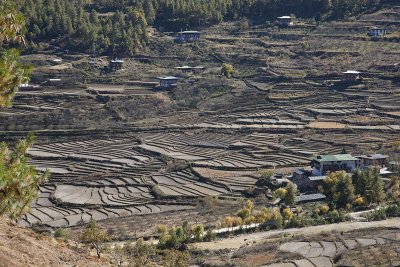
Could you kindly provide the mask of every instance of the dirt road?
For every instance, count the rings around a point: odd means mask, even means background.
[[[242,235],[211,242],[196,243],[192,245],[195,248],[203,250],[210,249],[208,250],[231,249],[238,249],[244,245],[254,243],[259,243],[264,241],[271,237],[284,234],[309,235],[314,235],[326,232],[337,231],[346,232],[360,229],[375,228],[400,228],[400,218],[394,218],[386,220],[373,222],[345,222],[336,224],[324,225],[290,229],[269,231]]]

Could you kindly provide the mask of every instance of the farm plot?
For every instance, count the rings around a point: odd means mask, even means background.
[[[151,173],[156,172],[162,167],[163,163],[159,160],[142,153],[136,150],[134,141],[127,139],[99,140],[94,139],[88,141],[61,143],[56,143],[32,147],[29,151],[30,156],[33,158],[31,162],[39,171],[50,170],[52,174],[50,182],[64,183],[85,184],[90,186],[107,185],[141,184],[142,177]]]
[[[340,116],[352,114],[356,113],[359,110],[357,109],[325,109],[311,108],[306,110],[313,114],[322,115]]]
[[[53,196],[56,202],[65,205],[101,205],[104,207],[108,207],[136,205],[148,203],[153,197],[148,187],[144,186],[125,186],[111,187],[107,186],[103,187],[92,187],[69,185],[57,185],[54,191]]]
[[[191,161],[210,159],[221,155],[225,153],[224,151],[227,146],[236,140],[237,137],[228,135],[208,134],[193,135],[181,134],[167,134],[165,135],[157,134],[155,135],[145,136],[141,138],[143,143],[138,146],[140,148],[158,155],[166,156],[172,158]]]
[[[226,187],[216,183],[210,182],[201,181],[195,174],[188,170],[186,170],[177,172],[153,175],[152,180],[165,195],[170,196],[216,196],[229,193]]]
[[[271,134],[257,133],[253,133],[251,134],[246,136],[241,140],[237,142],[233,143],[231,147],[236,148],[246,147],[249,148],[261,148],[265,150],[268,147],[272,144],[276,145],[279,141],[279,139],[283,137],[283,135]]]
[[[105,207],[93,205],[81,206],[83,205],[73,206],[59,206],[52,203],[44,206],[34,205],[29,212],[22,217],[19,224],[26,226],[31,226],[35,224],[40,224],[54,228],[75,226],[87,223],[92,219],[99,221],[107,219],[139,215],[155,214],[173,210],[175,211],[192,209],[195,207],[190,205],[162,204],[153,203],[148,204],[120,206]]]
[[[232,192],[239,194],[250,187],[254,186],[257,181],[256,173],[253,171],[233,171],[219,170],[207,168],[202,168],[196,167],[192,170],[200,176],[210,180],[216,181],[223,184],[227,185]]]
[[[375,99],[372,102],[371,100],[371,105],[377,108],[377,109],[399,111],[400,109],[400,95],[392,95],[390,96],[382,97]]]
[[[261,153],[252,155],[247,153],[234,152],[229,154],[222,157],[206,161],[194,161],[193,166],[199,167],[203,167],[221,169],[231,170],[236,169],[242,169],[246,170],[281,166],[290,166],[306,164],[310,161],[305,157],[297,156],[292,154],[278,153],[273,154]]]
[[[265,110],[256,111],[252,111],[252,110],[245,112],[247,111],[242,111],[232,112],[220,115],[213,116],[215,117],[213,118],[222,119],[231,119],[229,118],[238,119],[256,119],[271,118],[275,118],[280,117],[285,114],[285,112],[279,109],[267,110],[263,109]]]
[[[324,154],[335,154],[340,152],[343,148],[333,146],[327,142],[321,141],[315,141],[303,138],[298,138],[294,137],[283,140],[279,143],[270,143],[269,145],[272,147],[278,148],[281,150],[294,152],[292,153],[301,155],[305,157],[309,157],[313,155]]]
[[[189,170],[182,170],[184,171],[173,172],[161,174],[153,175],[151,178],[153,183],[155,183],[158,187],[165,195],[170,196],[216,196],[230,193],[227,188],[220,184],[209,182],[205,180],[201,180],[197,175]]]

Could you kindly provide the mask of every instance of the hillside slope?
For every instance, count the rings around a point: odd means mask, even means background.
[[[57,242],[56,240],[38,235],[31,230],[22,228],[17,226],[13,223],[3,218],[0,218],[0,267],[21,266],[76,266],[107,266],[108,264],[104,262],[99,262],[89,257],[67,248],[65,244]]]

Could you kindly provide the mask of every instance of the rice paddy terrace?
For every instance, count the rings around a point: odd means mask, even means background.
[[[0,134],[3,140],[14,140],[23,136],[29,131],[35,131],[38,138],[37,144],[29,150],[31,162],[39,171],[50,170],[51,178],[40,187],[40,193],[31,210],[20,222],[24,225],[42,224],[53,228],[76,226],[93,219],[134,227],[117,219],[128,218],[133,224],[145,215],[161,219],[172,212],[190,213],[198,210],[198,199],[211,196],[232,200],[242,197],[244,191],[255,185],[262,169],[282,169],[308,165],[311,157],[318,154],[339,153],[343,148],[355,154],[374,152],[399,139],[400,129],[400,89],[399,75],[400,43],[388,39],[372,40],[366,36],[366,29],[376,23],[367,16],[357,21],[324,23],[318,26],[305,22],[292,28],[258,26],[243,30],[233,23],[220,24],[203,30],[203,39],[195,44],[175,44],[169,36],[153,37],[149,51],[125,60],[124,69],[113,72],[105,71],[108,61],[104,58],[98,59],[97,65],[89,65],[89,55],[65,55],[49,46],[36,54],[24,56],[24,60],[41,67],[35,70],[31,81],[39,83],[44,77],[67,79],[65,83],[56,85],[44,84],[36,90],[23,89],[17,94],[12,107],[0,111]],[[333,87],[342,77],[340,72],[355,68],[363,73],[363,82],[342,88]],[[175,75],[182,78],[177,88],[171,91],[155,90],[156,76]],[[183,65],[204,66],[208,69],[203,73],[194,75],[182,74],[174,68]],[[221,62],[228,62],[236,68],[235,78],[225,79],[219,75]],[[379,14],[381,23],[394,33],[397,29],[392,18],[386,21]],[[55,68],[53,57],[62,58],[62,68]],[[184,104],[193,98],[200,99],[195,106]],[[183,94],[190,89],[193,95]]]

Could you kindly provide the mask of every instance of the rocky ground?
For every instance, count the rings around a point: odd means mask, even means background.
[[[54,267],[79,266],[88,266],[92,267],[101,266],[111,266],[107,261],[99,260],[96,258],[88,255],[82,251],[71,249],[65,242],[56,240],[52,238],[35,233],[31,230],[19,227],[14,223],[4,218],[0,218],[0,267],[7,267],[13,266],[18,267],[37,267],[50,266]]]

